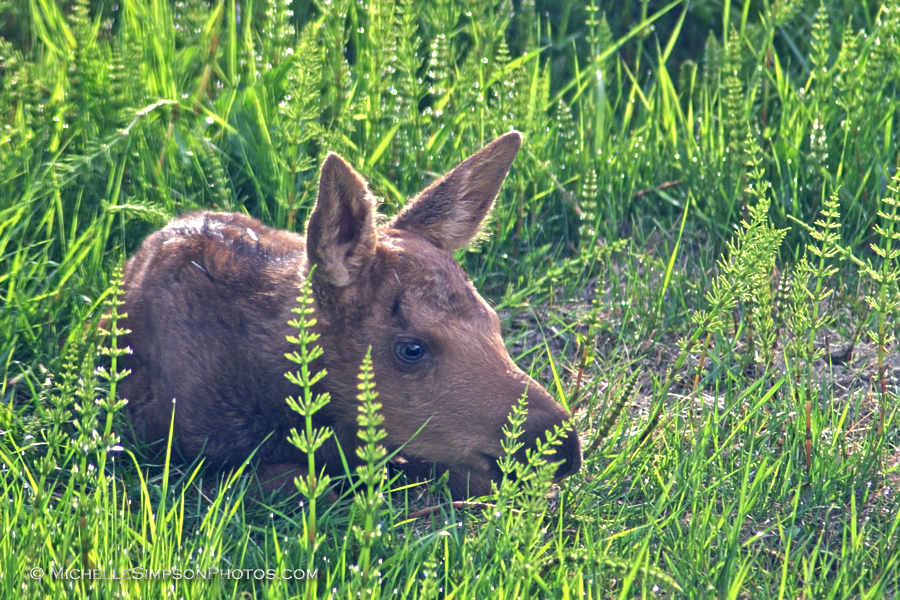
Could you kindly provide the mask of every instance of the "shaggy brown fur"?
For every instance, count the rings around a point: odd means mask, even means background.
[[[306,457],[286,441],[291,428],[303,429],[302,419],[284,400],[300,391],[283,374],[296,367],[284,357],[297,348],[284,339],[296,331],[287,325],[297,304],[298,287],[313,265],[314,326],[324,353],[314,366],[328,371],[315,392],[331,392],[331,402],[315,416],[316,426],[332,426],[349,460],[356,459],[359,364],[370,345],[389,450],[402,447],[408,473],[421,477],[436,463],[451,472],[450,487],[455,497],[490,493],[490,481],[499,477],[502,431],[511,408],[527,389],[528,415],[524,440],[527,449],[549,429],[568,422],[569,416],[545,390],[515,365],[504,347],[498,317],[471,284],[451,253],[472,240],[491,207],[521,143],[521,136],[516,131],[500,137],[420,194],[385,228],[374,227],[374,201],[363,179],[335,153],[323,162],[316,206],[309,220],[306,237],[272,229],[241,214],[193,213],[178,219],[149,237],[126,267],[123,325],[131,330],[125,341],[134,350],[123,365],[133,371],[119,387],[137,435],[148,442],[167,438],[173,407],[175,444],[187,456],[203,455],[208,465],[237,466],[255,450],[261,481],[304,472]],[[581,451],[577,435],[570,429],[557,451],[560,479],[580,469]],[[343,472],[337,448],[332,441],[315,458],[335,475]]]

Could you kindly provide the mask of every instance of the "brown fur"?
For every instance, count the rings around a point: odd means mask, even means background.
[[[514,131],[495,140],[411,201],[385,228],[374,227],[374,201],[364,181],[338,156],[330,153],[323,163],[316,206],[309,220],[306,237],[272,229],[241,214],[193,213],[178,219],[149,237],[125,268],[125,326],[132,331],[125,341],[134,351],[124,362],[133,371],[120,386],[135,432],[146,441],[166,439],[174,405],[174,435],[178,448],[187,456],[203,455],[209,465],[240,465],[256,448],[261,480],[302,473],[307,458],[285,440],[292,426],[302,430],[302,418],[288,407],[284,398],[300,391],[283,374],[296,368],[284,355],[297,349],[284,338],[297,332],[288,326],[301,282],[313,265],[314,326],[325,354],[313,364],[328,371],[316,392],[331,392],[331,402],[315,416],[316,426],[331,426],[351,463],[357,438],[359,364],[370,345],[389,450],[402,447],[408,473],[422,477],[433,462],[451,471],[451,489],[456,497],[490,493],[490,481],[497,478],[503,428],[511,408],[527,389],[526,448],[570,417],[547,392],[514,364],[504,347],[497,315],[476,291],[450,253],[472,240],[490,209],[522,140]],[[580,469],[581,451],[576,433],[570,429],[558,451],[560,478]],[[316,461],[336,475],[343,471],[334,442],[327,444]],[[426,350],[421,359],[409,365],[397,353],[415,343]]]

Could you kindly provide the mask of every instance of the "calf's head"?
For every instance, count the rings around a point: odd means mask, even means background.
[[[568,424],[569,414],[536,382],[515,365],[504,346],[498,316],[476,290],[451,254],[475,238],[521,145],[521,135],[512,131],[489,144],[420,194],[383,228],[374,224],[374,201],[364,181],[338,156],[330,153],[322,167],[317,203],[307,226],[307,255],[316,307],[317,326],[332,402],[328,410],[336,428],[355,430],[358,364],[370,346],[389,449],[403,448],[401,455],[415,465],[435,463],[449,467],[454,494],[485,494],[499,475],[497,459],[502,456],[502,429],[514,404],[525,394],[528,411],[521,454],[558,425],[569,427],[551,460],[562,461],[556,473],[560,479],[580,469],[581,451],[577,435]]]

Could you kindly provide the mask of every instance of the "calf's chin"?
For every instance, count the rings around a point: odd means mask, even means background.
[[[322,164],[317,201],[304,236],[270,228],[245,215],[207,212],[184,215],[149,237],[125,267],[123,325],[130,330],[124,341],[133,352],[122,360],[131,373],[119,386],[138,439],[150,442],[166,438],[172,422],[175,444],[186,457],[203,456],[209,466],[237,466],[253,454],[261,476],[274,488],[306,471],[307,457],[287,441],[291,428],[304,429],[304,421],[284,400],[301,392],[284,375],[297,367],[285,357],[297,348],[286,338],[297,333],[287,322],[295,317],[299,285],[310,279],[315,334],[323,353],[311,366],[328,374],[315,385],[315,393],[328,393],[331,401],[313,417],[315,427],[331,427],[335,435],[316,453],[316,464],[334,476],[344,473],[339,444],[352,467],[356,462],[359,364],[370,349],[388,449],[402,452],[404,469],[411,477],[428,477],[434,464],[450,473],[449,485],[454,497],[488,494],[499,477],[502,431],[513,405],[525,394],[529,411],[519,458],[555,427],[567,430],[551,459],[560,462],[557,478],[569,476],[581,467],[581,448],[567,412],[540,386],[515,365],[504,347],[497,315],[479,295],[451,254],[473,240],[489,211],[521,143],[521,135],[512,132],[498,138],[418,195],[386,226],[375,227],[375,202],[363,179],[340,157],[330,153]]]

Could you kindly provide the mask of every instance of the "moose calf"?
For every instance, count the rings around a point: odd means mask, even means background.
[[[239,465],[255,451],[260,481],[282,483],[305,472],[306,456],[287,441],[291,428],[304,429],[302,417],[290,409],[284,399],[301,391],[284,376],[297,367],[284,356],[297,348],[285,338],[297,332],[287,324],[297,303],[298,287],[310,272],[316,333],[324,353],[313,365],[328,372],[314,392],[330,392],[331,402],[314,416],[315,425],[332,427],[336,435],[318,453],[315,461],[333,475],[343,473],[337,442],[351,462],[356,461],[359,366],[369,346],[387,436],[382,443],[391,451],[402,447],[403,468],[416,477],[430,472],[433,465],[450,472],[449,484],[454,497],[486,495],[499,477],[502,431],[512,406],[526,393],[528,414],[519,458],[554,426],[570,427],[556,451],[558,479],[576,472],[581,466],[581,447],[567,413],[546,391],[514,364],[504,346],[498,317],[473,286],[452,255],[477,234],[520,147],[521,134],[511,131],[492,142],[417,196],[384,227],[375,226],[375,202],[364,180],[338,155],[329,153],[322,166],[316,205],[308,221],[306,237],[273,229],[241,214],[196,212],[177,219],[149,237],[128,264],[124,274],[126,343],[134,352],[123,361],[132,374],[119,385],[136,435],[147,442],[166,440],[174,411],[174,442],[185,457],[204,456],[207,464],[223,467]]]

